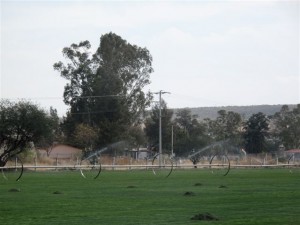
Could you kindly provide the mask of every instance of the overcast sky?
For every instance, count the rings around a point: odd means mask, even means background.
[[[170,108],[241,105],[276,104],[300,104],[300,85],[299,34],[300,30],[299,19],[300,10],[299,1],[179,1],[37,1],[1,1],[1,64],[0,97],[14,100],[20,98],[29,99],[47,109],[52,106],[58,110],[59,115],[63,115],[67,109],[62,98],[65,81],[53,68],[54,63],[63,59],[62,48],[86,40],[91,41],[93,51],[99,46],[100,35],[110,32],[114,32],[130,43],[147,48],[152,55],[154,72],[151,76],[152,83],[146,89],[155,92],[162,90],[172,92],[163,96]]]

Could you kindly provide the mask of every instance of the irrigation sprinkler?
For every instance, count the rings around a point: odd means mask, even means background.
[[[228,163],[226,167],[226,171],[224,174],[225,177],[229,173],[231,165],[230,162],[228,155],[229,153],[230,155],[241,154],[246,155],[246,152],[243,150],[234,145],[234,143],[231,143],[230,139],[225,139],[227,140],[223,140],[216,142],[215,142],[196,151],[194,150],[191,152],[193,153],[188,156],[189,159],[193,159],[193,158],[197,159],[197,156],[200,160],[200,158],[205,156],[207,157],[211,157],[209,161],[209,168],[211,169],[215,166],[219,166],[223,167],[226,159]],[[223,157],[224,161],[222,165],[214,165],[212,164],[213,160],[218,156],[219,156]]]
[[[101,149],[90,152],[87,157],[83,158],[80,162],[79,167],[80,173],[83,178],[87,178],[83,170],[83,168],[90,169],[90,171],[94,170],[95,169],[99,166],[99,169],[97,169],[97,172],[95,176],[94,175],[94,179],[97,179],[102,171],[102,168],[100,160],[101,153],[106,151],[109,150],[120,147],[120,146],[125,144],[127,142],[123,141],[119,141]]]

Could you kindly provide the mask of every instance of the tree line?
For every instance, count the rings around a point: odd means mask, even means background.
[[[214,119],[216,119],[218,115],[218,111],[223,110],[235,112],[240,114],[241,115],[243,120],[247,120],[248,119],[254,114],[261,112],[268,116],[270,115],[274,115],[275,113],[280,111],[283,105],[258,105],[238,106],[220,106],[202,107],[188,108],[190,109],[192,114],[196,114],[197,115],[199,120],[203,120],[207,118]],[[292,109],[296,107],[296,105],[290,104],[287,106],[291,109]],[[174,114],[179,110],[181,109],[174,109]]]
[[[274,115],[268,116],[261,112],[255,113],[248,119],[242,119],[241,115],[235,112],[223,110],[218,111],[218,115],[216,119],[207,118],[203,120],[198,120],[198,115],[192,114],[190,109],[178,109],[173,120],[173,110],[167,108],[165,102],[162,107],[163,147],[166,150],[171,150],[171,136],[173,132],[174,145],[173,147],[175,153],[180,156],[186,156],[193,150],[198,150],[213,143],[226,140],[236,147],[243,149],[248,153],[274,152],[283,147],[287,150],[300,148],[300,104],[291,110],[287,105],[283,105],[280,111],[275,113]],[[156,146],[158,142],[157,129],[158,131],[158,114],[159,110],[158,107],[154,107],[151,112],[145,123],[145,134],[149,143]]]
[[[277,150],[279,145],[283,145],[287,149],[300,147],[300,105],[291,110],[286,105],[278,112],[271,116],[267,116],[262,113],[253,114],[248,120],[242,119],[241,115],[232,111],[220,110],[216,119],[208,119],[201,120],[188,109],[181,109],[176,111],[175,116],[173,110],[167,108],[166,102],[162,101],[162,105],[155,104],[150,111],[145,110],[150,107],[153,99],[153,94],[145,89],[150,82],[150,76],[153,71],[152,64],[152,56],[148,50],[129,43],[113,32],[100,36],[100,44],[93,54],[88,40],[63,48],[64,62],[59,61],[52,66],[67,82],[64,89],[64,102],[69,106],[68,113],[60,120],[55,109],[51,108],[49,112],[30,102],[12,102],[5,100],[0,101],[0,166],[4,166],[9,158],[27,150],[32,146],[48,148],[56,142],[68,144],[83,149],[84,153],[100,149],[121,140],[126,141],[128,148],[138,148],[146,146],[155,152],[158,146],[159,112],[161,106],[162,134],[163,152],[168,153],[173,148],[177,156],[186,156],[194,149],[199,149],[212,143],[222,140],[227,140],[251,153]],[[172,136],[174,141],[172,146],[171,140]]]

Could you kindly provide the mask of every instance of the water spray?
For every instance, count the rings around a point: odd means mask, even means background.
[[[211,152],[213,156],[212,156],[209,161],[209,168],[211,169],[213,165],[212,163],[214,159],[218,156],[222,156],[227,159],[228,162],[226,171],[223,176],[227,176],[228,172],[229,173],[231,165],[230,164],[230,160],[227,154],[227,151],[233,149],[232,146],[230,148],[229,144],[230,140],[228,139],[226,140],[224,140],[216,142],[201,149],[196,152],[194,152],[188,156],[190,159],[198,155],[199,155],[202,157],[205,155],[211,155]],[[218,147],[221,149],[216,149]],[[207,151],[210,150],[209,152]],[[235,147],[234,149],[236,149]]]
[[[95,151],[89,153],[87,157],[81,160],[79,166],[80,173],[83,178],[87,178],[83,171],[83,162],[87,162],[91,163],[91,159],[94,158],[98,159],[99,158],[101,157],[101,153],[102,153],[108,150],[112,149],[121,145],[123,145],[127,142],[123,141],[119,141],[119,142],[114,143],[110,145],[99,150],[95,150]],[[99,163],[99,168],[95,176],[94,175],[94,179],[97,179],[101,173],[102,172],[102,168],[100,160],[97,160],[98,165]],[[95,169],[97,166],[94,162],[94,165],[86,167],[91,168],[91,170]]]

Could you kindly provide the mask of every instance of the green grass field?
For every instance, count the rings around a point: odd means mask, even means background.
[[[212,174],[208,169],[193,169],[189,170],[174,170],[170,177],[166,178],[159,172],[155,177],[151,170],[135,171],[103,171],[97,180],[83,178],[78,171],[29,172],[25,172],[21,180],[17,182],[0,178],[0,222],[5,225],[14,224],[41,225],[60,224],[97,225],[101,224],[110,225],[132,225],[136,224],[151,225],[159,225],[174,224],[178,225],[197,224],[243,225],[247,224],[276,225],[300,225],[300,169],[284,169],[232,169],[229,174],[225,177],[218,171]],[[215,216],[220,220],[214,221],[190,220],[194,215],[207,212]],[[192,195],[186,195],[188,191]]]

